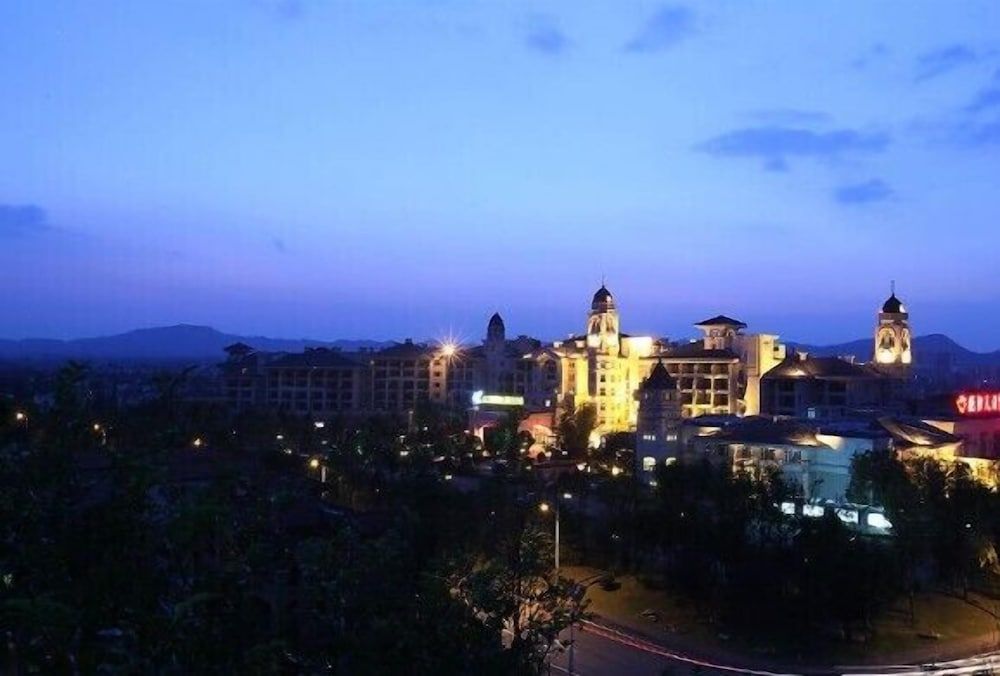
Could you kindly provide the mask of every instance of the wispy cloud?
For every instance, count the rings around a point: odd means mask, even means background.
[[[25,237],[40,234],[52,230],[46,211],[37,205],[10,205],[0,204],[0,239]]]
[[[833,195],[836,202],[846,205],[865,205],[888,200],[893,196],[894,192],[888,184],[881,179],[872,179],[858,183],[843,185],[835,189]]]
[[[856,69],[865,69],[883,62],[890,56],[890,49],[883,43],[876,43],[867,49],[851,62],[851,66]]]
[[[571,42],[552,18],[535,16],[528,23],[524,44],[530,49],[545,55],[553,56],[563,53],[571,46]]]
[[[251,0],[252,4],[277,19],[284,21],[293,21],[301,18],[305,15],[306,7],[305,0]]]
[[[961,44],[955,44],[923,53],[917,59],[915,77],[917,81],[925,81],[939,76],[961,67],[975,63],[981,60],[985,55],[967,45]]]
[[[936,116],[918,119],[912,124],[913,130],[932,143],[945,144],[967,150],[975,150],[982,149],[991,150],[1000,144],[1000,71],[996,71],[987,83],[974,93],[966,104]]]
[[[693,11],[682,5],[665,5],[648,18],[633,38],[626,43],[625,51],[635,53],[646,53],[660,51],[670,48],[693,33],[695,29],[695,16]]]
[[[783,171],[788,169],[788,160],[794,157],[833,160],[853,155],[879,153],[888,147],[890,140],[885,133],[869,133],[848,129],[844,129],[821,132],[798,128],[773,126],[736,129],[707,140],[695,147],[701,151],[717,157],[755,158],[763,160],[765,168],[772,171]]]
[[[977,113],[1000,107],[1000,69],[994,75],[990,84],[986,87],[979,91],[971,103],[965,107],[966,112]]]

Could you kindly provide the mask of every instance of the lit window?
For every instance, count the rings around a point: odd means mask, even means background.
[[[883,529],[887,530],[892,528],[891,522],[886,518],[884,514],[876,512],[872,512],[867,515],[866,519],[868,526],[875,528]]]
[[[647,472],[651,472],[655,469],[656,463],[656,459],[651,456],[644,456],[642,463],[643,471]]]

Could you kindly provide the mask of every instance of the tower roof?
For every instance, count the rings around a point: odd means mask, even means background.
[[[885,302],[882,307],[882,312],[887,313],[905,313],[906,311],[905,307],[900,300],[896,296],[893,292],[890,297]]]
[[[592,303],[592,309],[597,310],[610,309],[614,309],[614,299],[611,293],[602,282],[601,287],[597,290],[593,296]]]
[[[491,317],[487,326],[492,327],[497,326],[502,327],[505,325],[501,316],[497,311]]]
[[[646,390],[671,390],[676,389],[676,381],[669,373],[663,364],[662,360],[658,360],[648,377],[641,383],[641,389]]]
[[[737,328],[746,328],[747,325],[743,322],[724,315],[717,315],[717,316],[701,321],[694,325],[697,327],[722,326],[731,326]]]

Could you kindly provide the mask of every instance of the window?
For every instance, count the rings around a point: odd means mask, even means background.
[[[643,440],[648,441],[656,441],[656,435],[654,434],[643,434]]]
[[[651,456],[645,456],[642,461],[642,465],[643,471],[648,472],[654,471],[656,464],[656,459]]]

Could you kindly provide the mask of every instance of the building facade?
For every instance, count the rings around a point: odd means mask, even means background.
[[[592,296],[582,333],[548,343],[522,335],[509,340],[504,320],[497,312],[490,317],[480,345],[426,344],[409,340],[376,350],[352,353],[315,349],[298,355],[262,353],[242,344],[230,346],[222,372],[224,396],[234,408],[272,407],[298,414],[318,416],[381,414],[406,414],[425,402],[464,411],[474,407],[477,396],[518,396],[528,414],[547,412],[554,421],[561,412],[592,404],[598,420],[595,441],[602,435],[622,431],[639,431],[659,415],[642,409],[659,405],[651,395],[644,398],[642,385],[655,375],[654,382],[665,382],[663,372],[675,386],[676,396],[669,401],[683,419],[707,416],[802,415],[810,405],[856,406],[879,402],[887,370],[896,375],[911,362],[908,315],[894,294],[883,306],[876,335],[876,361],[883,342],[895,361],[862,366],[841,359],[788,355],[776,335],[746,333],[747,324],[722,314],[694,324],[702,333],[700,340],[680,341],[623,332],[618,302],[604,284]]]

